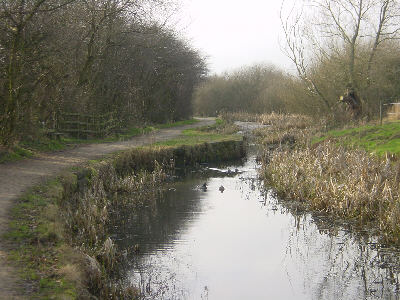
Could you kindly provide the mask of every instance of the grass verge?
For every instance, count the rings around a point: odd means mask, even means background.
[[[65,236],[58,208],[58,204],[63,196],[63,188],[60,180],[54,179],[43,185],[34,188],[23,196],[14,207],[12,211],[12,219],[9,230],[4,237],[8,242],[10,246],[9,258],[15,263],[21,279],[25,282],[35,283],[32,287],[30,298],[35,299],[75,299],[77,296],[77,279],[81,274],[62,273],[63,267],[71,264],[77,260],[77,253],[64,242]]]

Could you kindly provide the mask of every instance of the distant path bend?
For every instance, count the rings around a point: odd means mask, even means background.
[[[21,160],[21,161],[0,164],[0,299],[25,299],[17,291],[18,287],[14,271],[7,260],[6,250],[4,242],[1,238],[8,228],[10,210],[17,199],[22,196],[24,192],[48,178],[57,175],[64,169],[81,164],[93,159],[98,159],[104,156],[115,152],[170,139],[177,137],[182,133],[182,130],[215,124],[215,118],[198,118],[199,122],[194,124],[158,130],[148,134],[135,137],[125,141],[111,143],[91,144],[79,146],[75,148],[52,153],[42,153],[33,158]]]

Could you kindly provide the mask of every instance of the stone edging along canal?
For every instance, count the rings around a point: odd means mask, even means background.
[[[118,264],[124,256],[107,236],[107,225],[109,213],[116,206],[125,209],[133,209],[137,206],[144,205],[156,197],[162,183],[168,180],[175,166],[192,166],[199,163],[238,158],[244,155],[243,141],[226,141],[192,146],[152,148],[135,148],[102,160],[89,162],[83,167],[76,167],[72,171],[64,171],[62,175],[28,194],[16,207],[15,218],[8,239],[14,249],[14,256],[23,263],[22,272],[30,275],[30,281],[34,282],[32,290],[38,297],[88,297],[95,295],[102,298],[106,297],[129,298],[135,295],[136,291],[132,288],[125,288],[115,280],[118,272]],[[20,285],[23,291],[26,295],[27,285]],[[135,251],[135,249],[119,249],[125,251]],[[31,219],[27,220],[25,215],[29,215]],[[0,296],[5,295],[0,290]]]

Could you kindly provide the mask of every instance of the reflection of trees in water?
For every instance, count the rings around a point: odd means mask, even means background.
[[[158,199],[147,206],[136,211],[119,212],[119,216],[113,225],[113,237],[120,248],[130,248],[134,245],[138,244],[140,248],[140,254],[129,253],[127,261],[123,271],[127,280],[139,286],[142,293],[143,299],[191,299],[188,287],[182,286],[182,274],[192,275],[192,271],[188,265],[181,261],[181,257],[173,251],[163,251],[173,245],[187,229],[194,220],[204,211],[203,207],[204,203],[200,198],[205,194],[199,187],[204,183],[205,178],[195,177],[173,185],[174,189],[168,190]],[[199,296],[203,299],[208,299],[208,289],[205,287]],[[214,177],[226,177],[225,172],[213,171]],[[179,268],[180,277],[176,276],[174,268]],[[160,266],[172,266],[167,269],[160,268]],[[163,255],[156,255],[157,251],[162,251]]]
[[[122,248],[128,248],[135,244],[139,245],[141,252],[150,253],[168,246],[175,240],[180,233],[186,229],[188,220],[194,218],[196,214],[202,211],[200,198],[202,191],[189,188],[185,188],[185,185],[196,185],[192,182],[187,182],[175,185],[175,189],[166,191],[157,199],[147,204],[146,206],[133,211],[126,210],[124,211],[118,211],[118,218],[113,218],[114,220],[112,231],[113,236],[116,241],[118,246]],[[197,185],[203,181],[197,180]]]
[[[286,249],[286,261],[292,260],[297,263],[296,270],[286,270],[290,280],[292,273],[301,272],[304,279],[304,289],[311,291],[313,299],[400,299],[399,289],[400,255],[398,250],[385,248],[364,233],[351,232],[342,227],[335,225],[332,219],[316,216],[312,217],[308,214],[298,213],[294,210],[282,208],[283,213],[291,212],[294,217],[293,225]]]
[[[133,268],[128,272],[128,277],[132,283],[140,288],[142,300],[173,300],[196,299],[207,300],[209,293],[207,286],[202,287],[201,291],[194,292],[193,287],[187,286],[187,282],[185,275],[189,276],[193,276],[193,271],[187,265],[174,261],[174,258],[168,257],[163,257],[149,255],[136,262],[132,265]],[[171,268],[163,269],[160,265],[164,266],[169,264],[176,266],[179,266],[179,275],[175,274]],[[169,263],[160,263],[160,259],[167,261]]]
[[[210,178],[234,177],[239,173],[236,167],[243,165],[244,160],[237,160],[218,164],[203,165],[203,167],[198,169],[191,169],[189,168],[177,170],[178,177],[186,178],[184,181],[174,183],[170,190],[166,185],[166,191],[161,194],[156,200],[147,202],[145,207],[134,207],[130,208],[128,204],[114,209],[110,231],[119,248],[126,249],[138,244],[143,252],[149,253],[168,246],[175,240],[180,233],[185,231],[190,223],[188,221],[194,218],[203,211],[202,204],[199,200],[204,191],[194,187],[199,187]],[[234,161],[234,167],[231,166]]]
[[[137,261],[133,266],[134,268],[129,272],[128,276],[133,283],[139,287],[141,294],[141,299],[152,300],[170,299],[173,300],[178,299],[182,299],[182,296],[186,296],[177,288],[179,285],[176,281],[175,274],[170,273],[166,274],[164,271],[157,268],[157,263],[152,261],[140,262]]]
[[[182,233],[186,231],[191,221],[195,219],[203,210],[200,198],[204,191],[192,188],[202,184],[205,180],[197,178],[174,184],[174,188],[167,190],[155,200],[148,203],[143,207],[130,210],[125,205],[123,209],[115,209],[112,227],[110,231],[117,245],[122,249],[129,249],[126,263],[121,271],[122,276],[128,284],[133,283],[140,288],[143,299],[186,299],[185,291],[181,290],[181,285],[173,270],[160,268],[160,256],[150,255],[173,246],[173,242],[177,240]],[[161,258],[168,262],[161,265],[177,265],[183,268],[186,267],[178,262],[179,258],[174,256],[173,252],[166,251]],[[139,254],[133,251],[135,245],[139,246]]]
[[[244,161],[236,161],[237,165],[233,168],[231,164],[220,165],[215,166],[211,165],[195,172],[186,169],[184,173],[177,175],[186,179],[182,182],[176,182],[157,199],[148,203],[146,207],[128,209],[125,205],[121,208],[116,208],[114,212],[115,216],[111,218],[114,222],[110,230],[117,245],[123,249],[133,249],[133,245],[139,245],[140,253],[128,252],[128,258],[123,271],[125,279],[139,285],[143,299],[191,299],[189,293],[190,289],[183,287],[180,282],[183,278],[177,278],[173,268],[165,269],[160,269],[160,265],[179,266],[179,274],[191,274],[190,267],[181,262],[179,257],[172,251],[164,251],[162,256],[153,254],[173,246],[174,241],[179,240],[181,236],[203,210],[201,198],[205,192],[199,187],[210,178],[235,177],[240,173],[235,167],[241,165]],[[208,299],[208,287],[204,288],[198,295],[203,299]],[[161,264],[160,259],[166,262]]]

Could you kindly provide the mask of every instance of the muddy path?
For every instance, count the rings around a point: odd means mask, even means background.
[[[11,265],[7,261],[6,245],[2,238],[8,227],[10,209],[12,208],[14,202],[26,191],[31,187],[45,181],[48,178],[57,175],[64,169],[81,164],[89,160],[98,159],[108,154],[160,141],[164,141],[179,136],[183,130],[212,124],[216,121],[212,118],[201,118],[199,122],[195,124],[159,130],[152,133],[136,137],[126,141],[110,143],[94,144],[81,146],[71,149],[53,153],[43,153],[33,158],[11,163],[0,164],[0,299],[21,299],[23,298],[18,291],[20,288],[17,283],[16,277]]]

